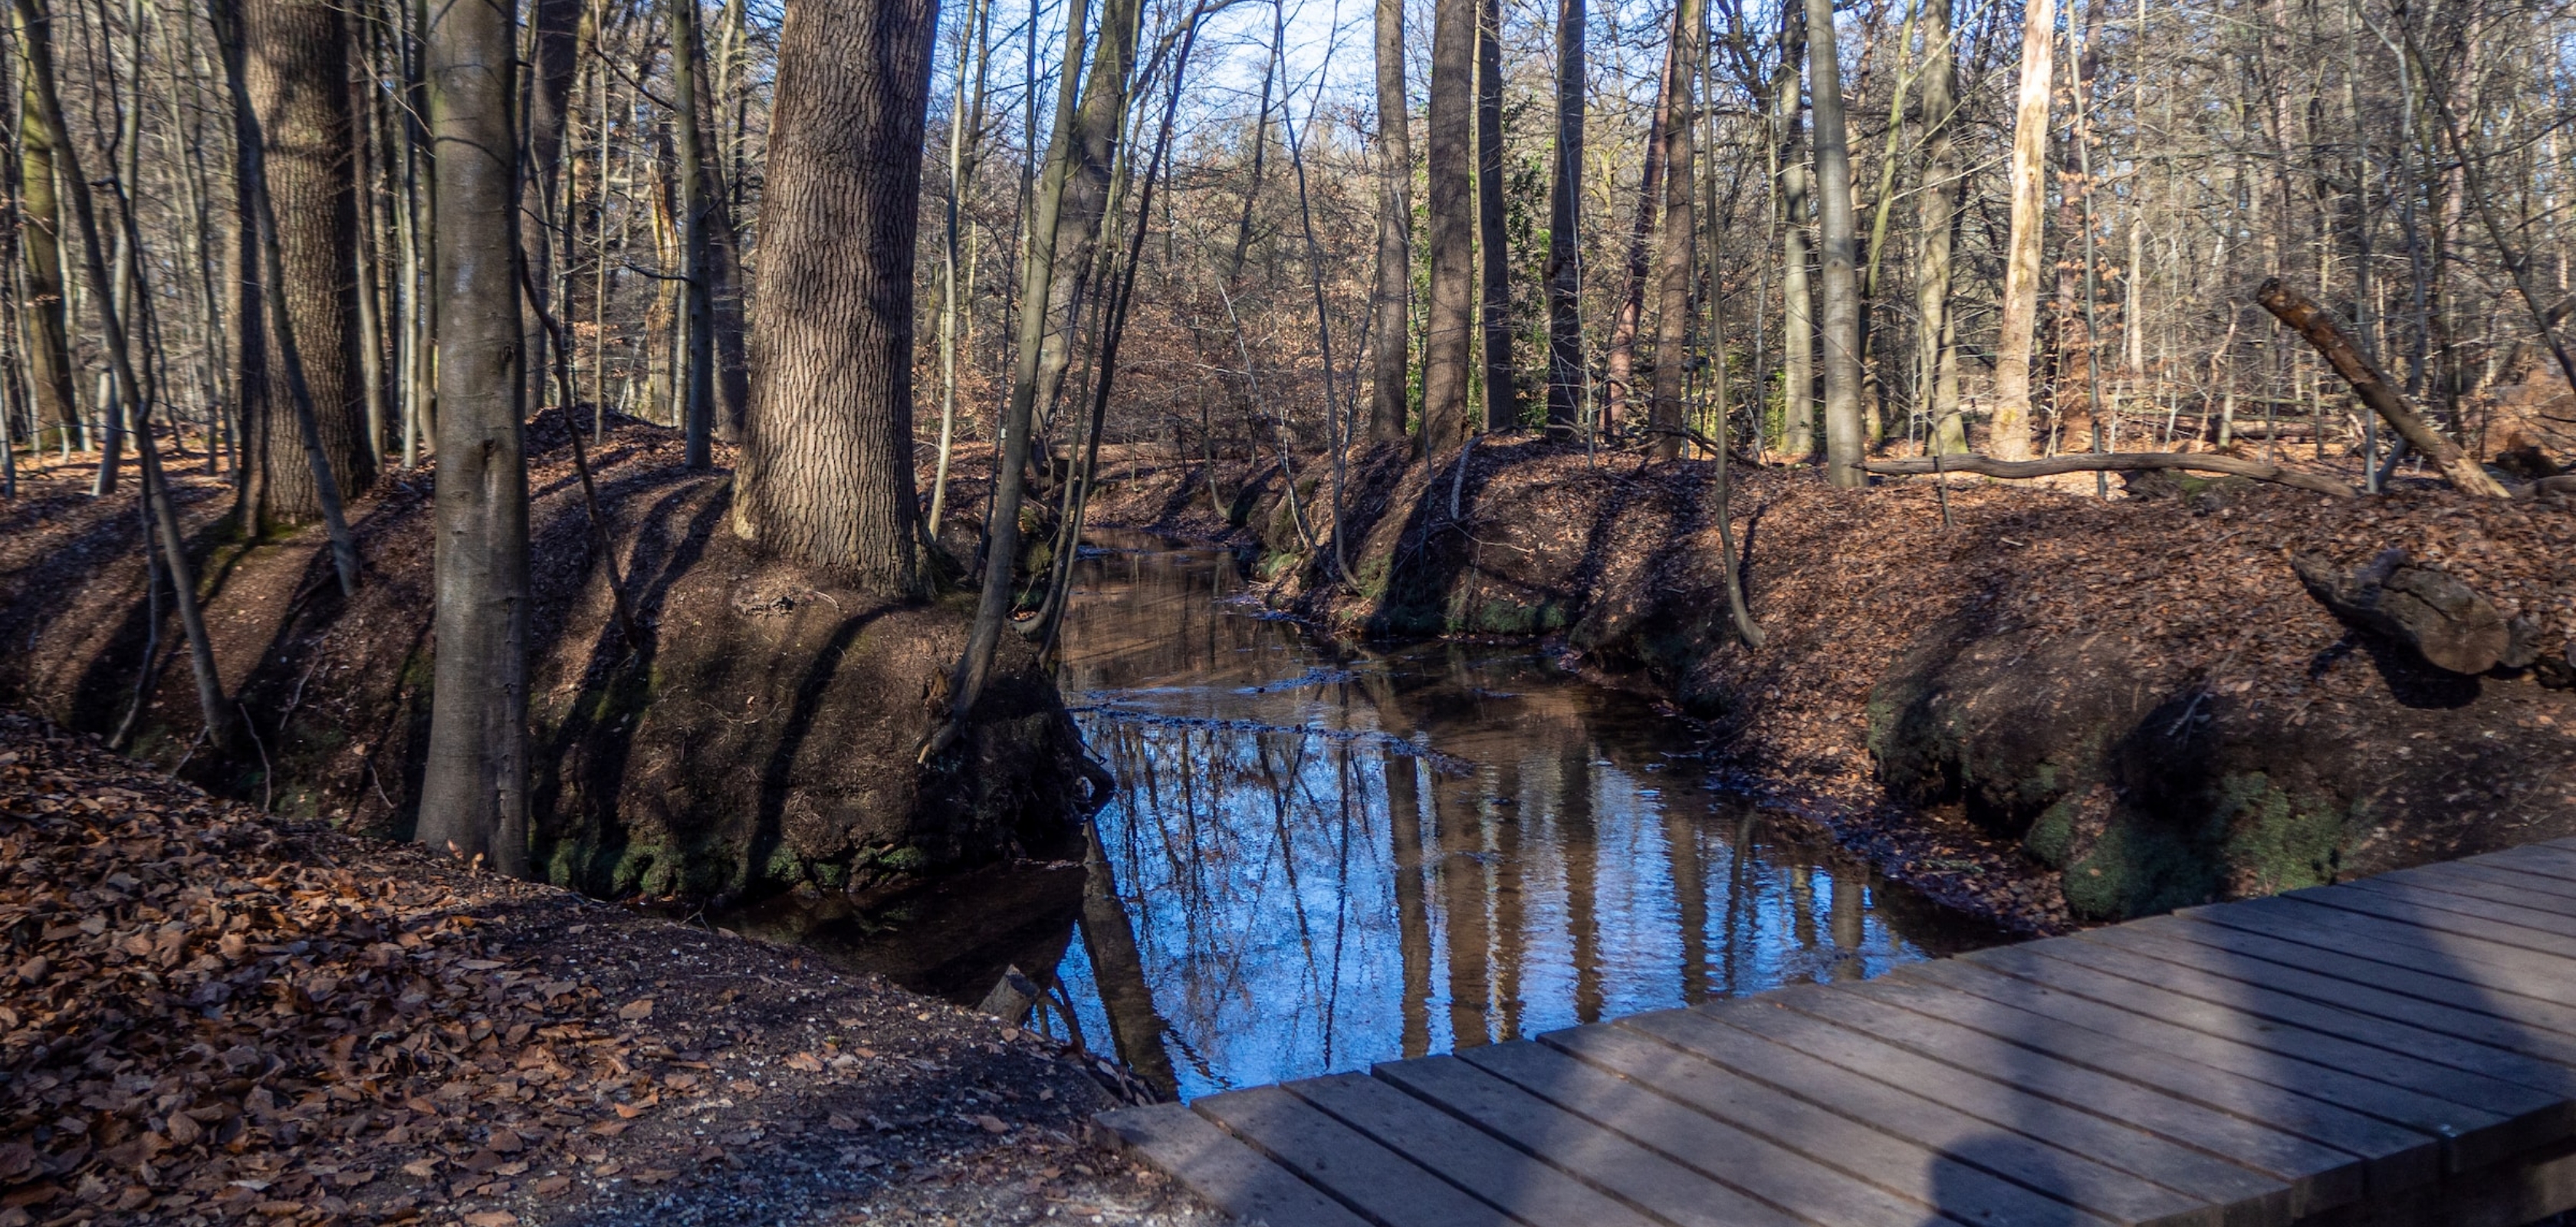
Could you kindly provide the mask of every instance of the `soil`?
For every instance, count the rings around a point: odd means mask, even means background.
[[[1091,520],[1259,549],[1272,603],[1344,634],[1542,636],[1602,682],[1648,688],[1695,722],[1740,785],[1812,816],[1838,839],[1943,902],[2021,931],[2046,932],[2576,833],[2576,656],[2576,503],[2559,497],[2489,503],[2409,480],[2381,499],[2341,500],[2264,484],[2150,477],[2094,498],[2091,479],[2043,489],[1958,477],[1836,492],[1806,469],[1736,467],[1731,519],[1752,614],[1768,636],[1759,652],[1741,647],[1728,611],[1710,465],[1503,436],[1425,467],[1392,450],[1352,458],[1341,476],[1343,583],[1331,559],[1332,469],[1319,461],[1297,471],[1304,536],[1274,468],[1253,482],[1242,462],[1218,467],[1231,515],[1216,516],[1200,463],[1109,470]],[[2526,629],[2535,665],[2470,677],[2435,669],[2410,650],[2340,622],[2305,591],[2288,562],[2296,551],[2351,569],[2391,546],[2469,586]]]
[[[590,448],[610,549],[599,549],[560,415],[529,428],[532,545],[531,718],[537,865],[552,881],[602,895],[728,901],[801,886],[849,890],[1011,855],[1019,846],[1063,838],[1094,786],[1075,731],[1033,655],[1010,635],[967,737],[924,771],[912,759],[944,705],[945,675],[962,641],[966,597],[899,608],[762,558],[731,530],[729,471],[688,472],[676,432],[623,420]],[[350,509],[365,581],[352,598],[339,595],[319,525],[256,543],[234,538],[229,488],[192,460],[173,462],[175,498],[198,559],[213,654],[243,731],[232,746],[200,747],[203,722],[175,619],[146,595],[130,473],[120,496],[91,499],[86,468],[36,469],[0,515],[0,637],[17,649],[0,658],[0,701],[111,738],[133,713],[123,748],[222,794],[362,833],[408,838],[426,746],[432,677],[430,470],[393,475]],[[640,644],[619,632],[609,582],[611,556],[635,612]]]
[[[1159,1177],[1114,1158],[1086,1137],[1088,1115],[1122,1101],[1082,1056],[991,1018],[832,970],[798,951],[475,870],[415,846],[367,839],[228,802],[33,718],[0,717],[0,1227],[80,1223],[739,1223],[1215,1223]]]

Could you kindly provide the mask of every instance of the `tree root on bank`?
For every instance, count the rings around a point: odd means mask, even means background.
[[[2319,474],[2225,456],[2175,453],[2080,453],[2028,461],[2003,461],[1979,455],[1948,455],[1918,458],[1868,460],[1863,467],[1874,475],[1910,475],[1961,473],[2008,479],[2043,477],[2075,472],[2169,470],[2213,472],[2287,485],[2343,498],[2358,498],[2361,492],[2346,483]]]

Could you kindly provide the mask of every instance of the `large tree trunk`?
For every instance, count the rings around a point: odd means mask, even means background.
[[[1866,485],[1866,474],[1859,468],[1864,448],[1861,394],[1860,312],[1857,263],[1858,249],[1847,134],[1831,0],[1807,0],[1811,103],[1814,115],[1822,284],[1822,339],[1827,477],[1838,488]]]
[[[1916,271],[1917,345],[1914,389],[1931,423],[1932,450],[1951,453],[1966,452],[1967,442],[1954,399],[1943,399],[1941,373],[1947,339],[1953,244],[1963,183],[1955,145],[1957,53],[1952,44],[1952,0],[1924,0],[1923,45],[1926,57],[1920,102],[1926,149],[1922,179]]]
[[[1990,452],[2001,459],[2018,460],[2030,455],[2031,353],[2039,287],[2044,194],[2044,164],[2052,83],[2055,0],[2029,0],[2026,9],[2014,135],[2009,159],[2011,214],[1994,383]]]
[[[880,0],[820,4],[798,0],[783,22],[764,221],[763,284],[755,302],[753,413],[743,486],[748,521],[763,548],[893,596],[916,597],[928,590],[918,553],[912,450],[914,291],[920,167],[938,5],[936,0]]]
[[[1372,308],[1373,384],[1368,433],[1371,439],[1390,441],[1405,439],[1410,395],[1411,153],[1404,57],[1402,0],[1376,0],[1375,47],[1378,126],[1377,166],[1379,182],[1376,265]]]
[[[310,395],[321,451],[342,491],[355,495],[374,482],[372,451],[366,444],[354,263],[357,199],[344,9],[328,0],[248,0],[240,5],[245,84],[257,122],[285,284],[269,286],[254,242],[244,241],[240,394],[263,469],[252,513],[257,525],[306,522],[322,516],[321,492],[306,450],[276,330],[250,322],[267,310],[271,295],[284,308]],[[257,233],[246,206],[244,235]]]
[[[1479,0],[1476,40],[1476,170],[1485,410],[1486,429],[1503,430],[1518,426],[1519,408],[1512,354],[1513,333],[1503,180],[1502,65],[1499,37],[1500,0]]]
[[[1474,265],[1475,213],[1471,148],[1474,119],[1473,76],[1478,0],[1436,0],[1426,133],[1430,262],[1423,379],[1422,450],[1434,457],[1460,445],[1468,435],[1467,399],[1476,274]]]
[[[513,11],[510,0],[451,0],[433,7],[424,47],[430,138],[436,147],[434,217],[439,298],[436,518],[437,528],[434,700],[415,838],[431,847],[484,858],[503,874],[524,875],[529,866],[527,637],[530,611],[527,477],[523,453],[520,309],[513,90]]]
[[[1705,48],[1706,0],[1678,0],[1662,98],[1664,186],[1660,238],[1657,331],[1649,425],[1658,431],[1650,445],[1653,456],[1669,459],[1680,454],[1684,424],[1683,387],[1688,367],[1690,307],[1696,227],[1694,159],[1695,112],[1693,94]]]
[[[1585,107],[1585,0],[1559,0],[1557,47],[1556,146],[1551,182],[1549,250],[1545,270],[1549,315],[1549,358],[1546,419],[1551,429],[1572,430],[1579,418],[1586,378],[1580,312],[1579,230]]]
[[[29,383],[32,389],[39,433],[51,422],[58,436],[49,442],[41,432],[35,436],[37,446],[78,447],[83,432],[68,345],[66,285],[61,260],[61,216],[57,196],[53,146],[35,96],[37,84],[30,73],[24,87],[19,131],[21,240],[25,275],[23,308]],[[22,21],[17,32],[22,46],[27,38]]]

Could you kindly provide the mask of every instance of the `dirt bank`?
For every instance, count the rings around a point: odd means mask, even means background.
[[[1088,1114],[1117,1103],[1078,1055],[1002,1022],[829,969],[800,953],[463,867],[414,847],[356,838],[223,801],[24,716],[0,714],[0,1227],[50,1223],[706,1223],[1029,1223],[1068,1213],[1114,1223],[1212,1223],[1157,1178],[1108,1157],[1084,1139]]]
[[[839,890],[936,867],[1006,857],[1018,844],[1063,839],[1087,790],[1077,734],[1031,655],[1012,641],[968,739],[925,772],[912,764],[967,617],[963,600],[892,607],[755,557],[729,529],[730,474],[686,472],[675,433],[626,421],[592,449],[601,503],[644,642],[622,638],[559,416],[530,429],[533,565],[531,712],[538,865],[551,880],[597,894],[730,898],[804,884]],[[226,692],[239,702],[244,730],[231,747],[198,747],[202,723],[175,621],[165,616],[128,743],[134,753],[226,795],[366,834],[407,837],[425,748],[431,695],[432,538],[428,472],[394,477],[351,510],[367,580],[353,599],[339,596],[317,526],[252,547],[229,537],[229,491],[185,463],[177,495],[202,564],[209,625]],[[83,731],[109,735],[128,719],[153,627],[131,495],[91,500],[81,471],[31,475],[20,499],[0,509],[0,634],[14,649],[0,660],[0,699]]]
[[[2336,500],[2271,486],[2156,482],[2111,503],[2072,493],[1953,480],[1945,529],[1939,493],[1927,483],[1838,493],[1803,471],[1739,472],[1732,515],[1749,602],[1769,641],[1756,653],[1738,646],[1728,615],[1708,464],[1645,462],[1519,439],[1477,445],[1462,473],[1454,453],[1430,470],[1384,454],[1354,461],[1343,474],[1345,584],[1330,569],[1330,466],[1309,463],[1296,477],[1314,546],[1299,536],[1274,470],[1232,516],[1215,516],[1197,465],[1138,471],[1096,504],[1096,520],[1234,540],[1261,551],[1273,602],[1354,635],[1548,635],[1571,666],[1615,684],[1650,686],[1702,726],[1748,783],[1814,815],[1898,876],[1949,902],[2035,932],[2304,885],[2576,831],[2576,693],[2557,688],[2576,627],[2576,509],[2563,500],[2490,504],[2416,487],[2374,501]],[[2390,546],[2470,586],[2526,628],[2541,667],[2462,677],[2338,620],[2304,590],[2288,559],[2296,551],[2354,568]],[[1239,467],[1218,477],[1227,493],[1251,485]]]

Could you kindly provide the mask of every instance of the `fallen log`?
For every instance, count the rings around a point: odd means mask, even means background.
[[[2256,300],[2279,319],[2308,340],[2348,383],[2365,404],[2389,423],[2411,447],[2437,464],[2454,487],[2469,494],[2506,499],[2510,493],[2474,460],[2412,410],[2394,384],[2346,338],[2332,314],[2274,277],[2259,286]]]
[[[2460,674],[2478,675],[2502,663],[2514,668],[2529,665],[2536,654],[2531,633],[2520,634],[2490,601],[2459,581],[2433,568],[2410,565],[2404,548],[2390,548],[2348,574],[2316,554],[2295,555],[2292,567],[2312,596],[2347,623],[2411,647],[2434,666]]]
[[[2176,470],[2220,473],[2287,485],[2337,497],[2358,498],[2360,492],[2348,484],[2314,473],[2221,455],[2133,452],[2129,453],[2074,453],[2032,461],[2005,461],[1977,455],[1868,460],[1863,467],[1873,474],[1908,475],[1963,473],[2007,479],[2032,478],[2078,472]]]

